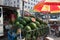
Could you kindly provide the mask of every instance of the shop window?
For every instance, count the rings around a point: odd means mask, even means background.
[[[30,6],[27,7],[30,8]]]
[[[30,2],[27,3],[30,4]]]
[[[25,7],[26,8],[27,8],[26,4]]]
[[[14,3],[15,5],[15,0]]]
[[[16,6],[19,7],[19,5]]]
[[[16,1],[19,2],[19,0]]]

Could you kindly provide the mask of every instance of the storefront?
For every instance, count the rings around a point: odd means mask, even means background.
[[[5,26],[9,24],[11,19],[11,17],[15,17],[16,19],[17,15],[16,14],[18,13],[15,13],[15,9],[17,11],[18,8],[16,7],[4,6],[0,5],[0,36],[2,36],[6,35],[7,31]]]

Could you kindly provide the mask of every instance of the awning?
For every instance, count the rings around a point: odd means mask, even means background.
[[[18,7],[14,7],[10,6],[0,5],[0,7],[12,9],[20,9]]]

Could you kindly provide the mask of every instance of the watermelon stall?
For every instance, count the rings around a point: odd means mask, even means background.
[[[47,27],[47,23],[44,22],[38,18],[36,18],[33,16],[23,16],[25,17],[21,17],[17,18],[16,23],[15,25],[19,26],[17,27],[21,29],[21,37],[24,38],[26,39],[24,40],[37,40],[38,36],[40,39],[40,37],[45,35],[48,34],[49,30],[48,25]],[[17,34],[20,34],[18,31],[17,29]]]
[[[47,25],[48,24],[39,19],[40,19],[33,16],[31,14],[30,15],[26,15],[24,17],[21,17],[21,16],[20,17],[17,16],[18,12],[14,10],[14,12],[15,14],[13,15],[13,14],[11,14],[10,24],[12,25],[12,28],[9,30],[9,32],[8,32],[8,37],[12,36],[12,34],[14,34],[12,38],[14,38],[14,40],[17,40],[17,38],[19,38],[19,37],[23,39],[25,38],[25,40],[37,40],[39,36],[39,38],[43,36],[43,38],[46,36],[46,34],[48,34],[49,29]],[[15,17],[14,15],[16,15]],[[14,18],[13,17],[14,17]],[[16,18],[15,18],[16,17]],[[15,33],[15,34],[14,33]],[[11,34],[11,35],[10,34]],[[20,35],[21,34],[21,35]]]
[[[12,25],[12,26],[9,30],[9,32],[11,33],[11,37],[14,32],[15,34],[19,35],[20,33],[19,31],[21,31],[21,38],[23,38],[21,39],[25,38],[25,40],[37,40],[37,38],[43,36],[48,33],[49,30],[47,26],[47,23],[44,22],[38,18],[36,18],[30,14],[28,16],[28,14],[23,17],[18,17],[18,12],[16,10],[12,10],[7,8],[4,8],[4,12],[9,12],[5,14],[4,19],[4,25],[8,19],[10,25]],[[17,39],[18,36],[14,35],[15,38],[14,38],[14,40],[18,40]],[[9,18],[7,14],[11,15],[9,16]],[[9,36],[10,34],[9,35],[8,33],[8,38]],[[21,30],[19,30],[20,28]],[[7,9],[8,9],[8,10],[7,11]],[[7,15],[7,16],[6,17],[6,15]],[[17,37],[15,37],[15,36],[16,36]],[[12,38],[13,38],[13,37],[12,37]]]
[[[18,14],[17,9],[13,8],[15,9],[13,9],[9,7],[5,8],[7,7],[3,7],[3,15],[4,13],[3,18],[4,28],[6,25],[13,26],[11,27],[10,27],[8,31],[7,32],[5,28],[4,31],[4,36],[7,36],[6,32],[7,33],[9,31],[11,33],[11,37],[13,33],[20,34],[19,32],[20,30],[17,29],[21,29],[21,33],[21,37],[26,39],[27,40],[36,40],[38,36],[39,37],[44,36],[48,31],[47,23],[45,23],[41,20],[38,18],[36,18],[30,14],[29,15],[27,14],[26,16],[26,13],[24,17],[18,17]],[[17,36],[18,37],[17,35],[14,39],[15,40],[17,40]],[[8,38],[10,35],[10,34],[8,34]],[[7,23],[7,22],[8,22],[9,23]],[[14,34],[14,36],[15,36],[15,35]],[[13,38],[13,37],[12,36],[12,38]]]

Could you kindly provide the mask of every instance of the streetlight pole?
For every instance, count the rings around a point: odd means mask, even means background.
[[[24,17],[24,0],[22,0],[22,17]]]

